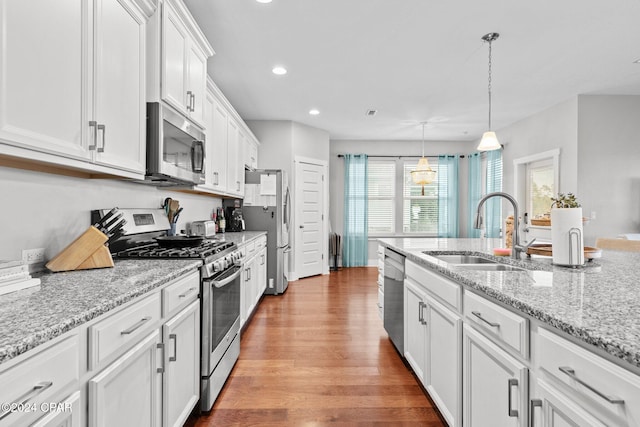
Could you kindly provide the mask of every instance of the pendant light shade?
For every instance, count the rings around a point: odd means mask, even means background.
[[[497,33],[488,33],[481,38],[489,44],[488,80],[488,98],[489,102],[488,119],[488,131],[484,132],[480,143],[476,149],[480,151],[490,151],[502,148],[498,140],[495,132],[491,130],[491,87],[492,79],[491,81],[492,61],[492,42],[496,40],[500,35]]]
[[[411,175],[413,183],[422,186],[422,191],[421,193],[424,197],[424,185],[430,184],[435,180],[436,176],[436,171],[432,170],[429,165],[428,160],[424,155],[424,129],[425,123],[422,123],[422,155],[415,170],[411,171]]]
[[[501,146],[494,131],[486,131],[483,135],[480,143],[476,150],[483,151],[489,151],[499,149],[501,148]]]

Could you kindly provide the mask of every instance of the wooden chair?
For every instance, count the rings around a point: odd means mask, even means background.
[[[597,238],[595,245],[597,248],[604,249],[609,249],[623,251],[640,252],[640,240],[631,240],[616,238]]]

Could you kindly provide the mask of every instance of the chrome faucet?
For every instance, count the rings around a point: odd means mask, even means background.
[[[519,254],[527,251],[528,247],[537,239],[532,239],[528,244],[524,245],[520,244],[519,223],[519,210],[517,202],[511,195],[503,192],[493,192],[484,196],[478,203],[476,216],[474,224],[474,228],[479,229],[481,228],[483,221],[481,212],[481,208],[487,199],[498,196],[507,199],[512,204],[514,212],[514,232],[512,258],[519,259]]]

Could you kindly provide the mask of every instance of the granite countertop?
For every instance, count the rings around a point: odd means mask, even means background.
[[[471,289],[486,295],[578,339],[587,348],[597,347],[621,365],[636,372],[640,371],[640,253],[603,250],[602,257],[589,262],[583,267],[574,269],[552,265],[550,257],[534,257],[530,259],[516,260],[506,257],[496,257],[492,255],[492,248],[501,246],[499,239],[466,239],[388,238],[379,240],[381,244],[405,254],[407,258],[443,274]],[[491,258],[501,262],[525,267],[529,271],[477,271],[461,269],[431,256],[438,254],[464,252]]]
[[[170,281],[198,268],[201,264],[200,260],[116,260],[115,266],[111,268],[43,274],[39,286],[0,296],[0,364],[9,360],[141,295]]]
[[[223,241],[229,241],[235,243],[240,246],[262,235],[266,235],[268,233],[265,231],[246,231],[242,232],[233,232],[217,233],[215,239]]]

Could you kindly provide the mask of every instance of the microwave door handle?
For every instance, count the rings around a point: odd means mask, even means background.
[[[204,145],[203,141],[193,141],[191,149],[191,153],[192,171],[199,173],[203,172],[204,162],[204,155],[205,157],[204,149]],[[196,165],[196,159],[198,159],[198,163]]]

